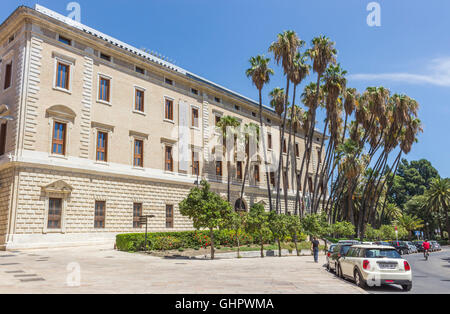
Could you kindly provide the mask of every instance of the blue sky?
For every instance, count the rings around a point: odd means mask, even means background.
[[[98,0],[94,1],[77,0],[81,7],[81,22],[137,47],[157,51],[175,61],[177,65],[256,100],[258,93],[244,74],[250,56],[267,52],[267,48],[279,32],[288,29],[295,30],[301,38],[309,43],[314,36],[323,34],[335,41],[339,52],[338,60],[349,73],[348,85],[362,91],[368,86],[385,86],[395,93],[404,93],[420,102],[419,116],[424,126],[424,132],[406,159],[413,160],[424,158],[429,159],[443,177],[450,177],[450,44],[447,33],[450,28],[450,1],[446,0],[381,0],[377,1],[381,6],[381,27],[369,27],[365,21],[369,12],[365,9],[372,0],[281,0],[145,0]],[[18,5],[34,6],[36,1],[3,0],[0,20],[4,20]],[[66,5],[71,1],[57,0],[42,0],[37,3],[63,14],[67,14]],[[264,92],[266,104],[269,90],[277,86],[285,87],[281,69],[274,65],[276,75]],[[315,80],[315,75],[308,78],[307,82]]]

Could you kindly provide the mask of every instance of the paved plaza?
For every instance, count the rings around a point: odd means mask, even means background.
[[[7,252],[0,252],[0,293],[169,293],[220,294],[225,293],[238,294],[299,293],[366,293],[354,285],[339,279],[326,271],[322,266],[325,260],[324,255],[318,264],[312,263],[312,257],[269,257],[263,258],[220,259],[214,260],[166,259],[139,254],[134,254],[116,251],[106,246],[86,247]]]

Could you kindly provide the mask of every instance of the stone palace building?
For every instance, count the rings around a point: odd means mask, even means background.
[[[234,116],[243,124],[254,123],[259,125],[259,107],[258,103],[186,70],[36,4],[35,9],[22,6],[17,8],[0,26],[0,249],[51,247],[113,242],[117,233],[143,232],[138,216],[154,214],[148,225],[150,231],[176,231],[193,229],[190,220],[180,215],[178,205],[198,179],[205,178],[211,183],[213,189],[227,197],[227,159],[223,157],[218,132],[213,128],[221,116]],[[258,201],[268,207],[265,167],[260,158],[252,160],[243,202],[245,210]],[[273,110],[264,107],[263,115],[269,164],[280,146],[279,118]],[[231,200],[234,205],[239,198],[245,163],[231,158]],[[315,167],[323,157],[319,153],[321,134],[316,132],[313,145],[317,146],[307,176],[313,176]],[[297,157],[299,169],[304,149],[303,134],[297,134],[297,142],[291,160]],[[289,176],[289,209],[293,210],[296,186],[294,171]],[[275,175],[271,172],[271,184],[275,184]]]

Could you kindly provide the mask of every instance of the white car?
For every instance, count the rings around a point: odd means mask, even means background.
[[[412,271],[408,261],[402,258],[400,254],[396,251],[394,247],[374,245],[354,245],[349,250],[346,255],[340,258],[336,273],[340,278],[348,278],[354,280],[357,285],[363,288],[370,286],[377,286],[389,284],[397,284],[402,286],[403,290],[410,291],[412,287]]]

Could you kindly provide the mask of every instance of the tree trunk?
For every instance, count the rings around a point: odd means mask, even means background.
[[[263,161],[265,166],[266,176],[267,189],[269,202],[269,208],[271,212],[273,210],[272,199],[270,183],[270,178],[268,170],[267,159],[267,151],[265,141],[265,135],[263,129],[262,108],[262,92],[263,91],[259,90],[259,110],[260,130],[260,134],[262,138],[262,143],[264,156],[264,160]]]
[[[231,176],[230,171],[231,165],[229,159],[227,162],[227,200],[229,204],[230,202],[230,184]]]
[[[210,228],[210,232],[211,248],[211,260],[214,260],[214,235],[213,228]]]
[[[236,229],[236,233],[237,245],[238,246],[237,249],[237,258],[240,258],[240,242],[239,235],[239,231],[240,230]]]
[[[261,258],[264,258],[264,240],[262,234],[260,237],[260,242],[261,248],[260,246],[261,252],[260,252],[261,254]]]
[[[281,257],[281,242],[279,238],[277,238],[278,247],[279,251],[279,257]]]

